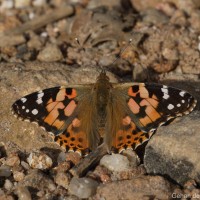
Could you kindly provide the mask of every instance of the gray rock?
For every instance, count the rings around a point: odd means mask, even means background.
[[[63,56],[60,50],[57,46],[58,45],[50,44],[46,46],[39,54],[37,58],[39,59],[37,60],[48,62],[53,62],[61,60],[63,57]]]
[[[18,199],[21,200],[32,200],[31,195],[27,187],[22,186],[18,186],[20,187],[17,187],[16,192],[18,196]]]
[[[130,169],[131,167],[130,168],[130,163],[127,157],[124,156],[120,154],[113,154],[111,155],[105,155],[100,161],[100,165],[104,166],[105,167],[111,171],[125,171]]]
[[[71,176],[70,178],[69,174],[62,172],[60,172],[56,174],[55,179],[55,183],[65,188],[66,189],[68,189],[69,184]]]
[[[29,187],[35,188],[40,191],[46,191],[53,192],[56,188],[56,186],[51,178],[43,173],[42,172],[42,171],[35,169],[31,170],[29,170],[29,174],[25,176],[24,180],[20,183],[23,185]]]
[[[199,160],[200,150],[199,145],[200,137],[199,130],[200,126],[199,124],[200,114],[199,110],[189,115],[182,118],[177,122],[170,125],[166,127],[161,127],[149,142],[146,148],[144,159],[144,165],[148,173],[153,174],[165,175],[171,179],[182,185],[189,179],[193,179],[200,183],[200,164]]]
[[[71,181],[69,186],[69,190],[70,194],[72,194],[82,199],[87,198],[88,198],[93,195],[95,194],[97,186],[98,186],[98,183],[94,180],[93,180],[90,178],[77,178],[73,177]]]
[[[120,199],[128,200],[155,199],[171,199],[170,197],[171,193],[172,195],[171,186],[168,181],[166,181],[163,177],[155,176],[141,176],[135,178],[131,180],[117,181],[106,184],[101,184],[97,189],[96,195],[90,199],[94,200],[99,199],[113,200]]]
[[[138,156],[135,151],[134,151],[130,149],[127,149],[123,151],[123,155],[127,157],[130,163],[131,167],[135,167],[139,165],[140,161],[139,157]]]
[[[5,165],[1,165],[0,168],[0,177],[9,177],[10,176],[12,172],[11,173],[11,168],[9,166]]]

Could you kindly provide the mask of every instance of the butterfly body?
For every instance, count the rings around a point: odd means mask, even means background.
[[[54,140],[67,150],[72,151],[77,151],[84,154],[95,149],[100,145],[102,141],[107,145],[108,151],[112,150],[120,152],[125,149],[129,148],[134,149],[149,139],[158,127],[162,125],[171,119],[190,113],[194,108],[196,104],[196,100],[188,93],[179,89],[157,84],[139,83],[111,83],[106,73],[102,71],[94,84],[64,86],[52,88],[30,94],[16,101],[12,107],[13,113],[22,119],[37,123],[44,128],[54,136]]]

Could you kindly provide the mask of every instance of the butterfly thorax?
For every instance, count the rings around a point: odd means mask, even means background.
[[[106,107],[108,103],[110,96],[110,91],[112,87],[112,85],[109,80],[109,78],[106,74],[105,72],[100,72],[102,73],[98,76],[96,84],[94,86],[95,97],[95,101],[97,108],[98,113],[101,117],[105,117],[106,113]]]

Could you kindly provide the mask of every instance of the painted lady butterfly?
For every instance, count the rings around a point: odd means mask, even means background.
[[[98,77],[96,84],[80,85],[73,85],[65,87],[55,87],[30,94],[18,100],[12,105],[12,109],[15,115],[21,119],[37,123],[53,135],[55,141],[57,142],[68,151],[76,151],[80,153],[85,154],[92,150],[96,149],[98,145],[102,142],[102,138],[108,149],[120,152],[127,148],[135,149],[140,145],[149,139],[159,126],[164,124],[169,120],[184,115],[188,114],[195,108],[197,101],[189,93],[175,88],[157,84],[141,83],[110,83],[108,76],[103,70]]]

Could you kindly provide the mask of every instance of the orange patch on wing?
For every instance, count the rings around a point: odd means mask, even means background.
[[[57,104],[53,109],[52,111],[51,109],[51,111],[44,120],[44,121],[50,125],[52,125],[52,124],[57,118],[59,114],[58,109],[64,109],[64,104],[60,102],[61,103],[57,103]]]
[[[65,107],[64,112],[66,116],[70,116],[74,111],[77,105],[76,104],[74,100],[71,100],[73,101],[69,101],[71,102]]]
[[[66,92],[65,94],[65,89],[63,88],[64,89],[60,89],[56,96],[56,101],[63,101],[65,98]]]
[[[152,120],[147,116],[143,117],[145,118],[140,118],[139,121],[143,124],[141,125],[145,126],[149,124],[152,123]]]
[[[131,98],[128,102],[128,105],[130,109],[134,114],[138,114],[140,110],[140,106]]]
[[[150,98],[146,98],[148,99],[144,99],[140,102],[140,106],[153,106],[155,109],[158,105],[158,101],[155,101],[157,100]]]
[[[128,90],[128,95],[131,96],[135,97],[136,96],[138,92],[134,93],[132,89],[132,88],[131,86]]]
[[[72,93],[69,95],[70,94],[65,95],[70,99],[75,98],[77,95],[77,93],[75,89],[72,89]]]
[[[53,102],[49,103],[46,107],[47,111],[50,112],[51,112],[58,103],[59,102]]]
[[[53,102],[52,98],[50,98],[47,103],[48,104],[52,103]]]
[[[153,107],[149,106],[148,106],[147,107],[145,110],[146,113],[152,121],[155,121],[161,117],[161,116]]]
[[[157,96],[155,95],[152,96],[153,99],[158,100]]]
[[[79,119],[75,118],[72,122],[73,127],[80,127],[81,123]]]
[[[143,86],[140,86],[139,89],[140,97],[143,98],[149,98],[149,93],[147,89]]]
[[[60,121],[59,119],[56,119],[53,124],[53,126],[54,126],[59,129],[64,123],[64,121]]]
[[[131,122],[131,118],[128,116],[127,115],[124,119],[123,117],[122,124],[126,126],[127,124],[128,126]]]

